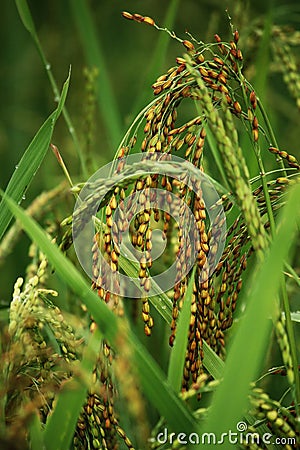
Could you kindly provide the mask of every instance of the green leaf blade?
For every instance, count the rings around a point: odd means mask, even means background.
[[[48,118],[36,134],[17,165],[15,170],[6,188],[6,195],[13,199],[16,203],[20,203],[31,182],[39,168],[48,150],[51,140],[55,124],[62,110],[67,94],[70,77],[70,73],[63,87],[59,103],[57,108]],[[12,214],[10,210],[3,200],[0,204],[0,239],[1,239],[7,228],[12,218]]]
[[[26,0],[15,0],[18,11],[24,26],[29,32],[32,36],[35,41],[37,38],[36,30],[34,24],[28,4]]]

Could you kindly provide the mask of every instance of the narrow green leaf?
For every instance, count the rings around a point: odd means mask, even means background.
[[[253,84],[255,91],[263,105],[267,96],[268,87],[267,83],[270,70],[270,46],[272,26],[272,19],[273,11],[270,7],[264,23],[263,33],[259,43],[258,51],[255,54],[255,74]],[[253,150],[253,144],[252,140],[247,133],[241,133],[240,143],[246,162],[251,177],[257,174],[258,168],[257,159],[254,151]],[[258,118],[260,122],[260,117],[258,117]]]
[[[48,149],[53,130],[53,125],[55,116],[55,112],[50,115],[50,116],[45,122],[35,136],[19,162],[16,166],[15,170],[7,186],[6,191],[7,195],[14,199],[17,203],[21,202],[22,198],[42,161]],[[0,206],[0,239],[1,239],[12,218],[12,214],[5,202],[2,199]]]
[[[60,97],[59,98],[59,102],[57,108],[55,112],[55,120],[56,122],[58,118],[62,112],[64,108],[65,102],[67,97],[68,91],[71,75],[71,68],[70,66],[68,76],[66,81],[64,82]]]
[[[245,303],[247,307],[245,315],[240,321],[226,361],[224,373],[224,379],[214,396],[211,409],[203,430],[207,432],[214,432],[218,436],[230,430],[236,431],[236,425],[244,413],[248,403],[248,395],[251,383],[258,375],[259,370],[263,363],[263,356],[268,345],[271,331],[271,318],[274,311],[274,304],[279,289],[284,261],[288,256],[289,250],[293,242],[293,238],[296,228],[296,223],[300,218],[299,204],[300,186],[297,186],[291,190],[289,198],[281,214],[281,219],[277,228],[277,232],[260,270],[255,272],[255,278],[249,280],[248,288],[245,289],[246,295]]]
[[[34,415],[29,427],[30,443],[30,449],[33,450],[40,450],[44,448],[44,443],[42,429],[41,427],[42,425],[39,418],[38,414],[34,414]]]
[[[101,41],[96,31],[91,12],[87,4],[86,0],[70,0],[70,4],[73,15],[82,43],[83,48],[87,62],[90,67],[99,67],[97,96],[99,108],[108,132],[108,136],[114,149],[117,148],[122,135],[122,123],[110,78],[107,68],[105,56],[100,44]]]
[[[59,116],[64,104],[68,90],[70,75],[70,73],[63,87],[59,103],[57,108],[48,118],[37,133],[21,158],[6,188],[6,194],[16,202],[20,203],[43,160],[48,150],[51,140],[55,123]],[[2,201],[0,204],[0,239],[1,239],[9,224],[12,218],[12,214],[7,205]]]
[[[212,376],[216,380],[220,379],[223,375],[224,368],[225,366],[224,362],[211,348],[204,340],[203,343],[203,350],[204,354],[203,365]]]
[[[25,28],[26,28],[35,40],[36,40],[37,36],[36,31],[32,17],[26,0],[15,0],[18,11]]]
[[[248,133],[244,132],[246,133],[240,133],[240,138],[239,136],[240,144],[240,148],[241,148],[249,171],[250,177],[254,177],[257,174],[258,168],[257,158],[255,152],[253,148],[253,144],[252,137],[250,137]]]
[[[185,297],[184,302],[178,321],[176,335],[173,349],[170,355],[170,358],[168,372],[168,379],[169,383],[173,388],[175,392],[180,392],[181,388],[185,359],[188,340],[188,335],[191,311],[191,305],[193,293],[193,289],[195,272],[195,268],[194,268],[191,275]]]
[[[40,248],[54,267],[59,275],[67,284],[81,299],[85,304],[89,312],[97,323],[102,334],[107,339],[114,345],[116,338],[120,333],[124,334],[124,329],[123,322],[115,316],[103,302],[99,302],[99,298],[95,292],[91,291],[89,286],[80,273],[73,265],[48,238],[46,234],[38,224],[30,217],[12,200],[5,195],[4,199],[15,216],[20,222],[23,228],[29,236]],[[130,330],[125,337],[128,341],[128,345],[133,349],[136,356],[136,363],[139,370],[140,380],[145,389],[144,393],[152,404],[158,409],[161,415],[165,417],[171,428],[178,432],[182,430],[190,431],[195,429],[195,420],[192,415],[183,402],[175,393],[168,383],[166,377],[155,361],[149,354],[146,348],[142,345]]]

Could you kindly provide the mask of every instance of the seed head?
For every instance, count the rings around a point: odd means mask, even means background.
[[[269,149],[270,152],[276,154],[280,153],[278,152],[280,151],[276,148],[272,146],[270,146]]]
[[[123,17],[127,19],[132,20],[134,19],[133,15],[131,13],[124,11],[123,10],[122,15]]]
[[[203,63],[205,59],[203,55],[201,54],[199,54],[196,58],[196,62],[199,64]]]
[[[252,123],[253,130],[254,129],[258,129],[258,120],[256,116],[254,116]]]
[[[238,101],[236,101],[233,103],[233,107],[236,113],[240,114],[242,111],[241,105],[240,105]]]
[[[182,42],[186,49],[190,51],[194,51],[195,49],[194,45],[189,41],[187,40],[183,40],[183,42]]]
[[[238,30],[235,30],[234,35],[234,41],[236,44],[239,40],[239,34]]]
[[[149,24],[149,25],[154,26],[155,24],[154,20],[150,17],[146,16],[145,15],[143,22]]]
[[[250,101],[253,109],[256,109],[257,105],[257,100],[256,95],[254,91],[251,91],[250,96]]]
[[[237,51],[237,59],[240,61],[244,60],[243,59],[242,52],[239,48]]]
[[[141,15],[136,13],[134,14],[133,15],[133,20],[134,20],[140,23],[144,21],[144,17]]]

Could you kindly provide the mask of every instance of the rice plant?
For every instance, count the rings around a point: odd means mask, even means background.
[[[296,251],[299,243],[299,150],[281,146],[265,100],[266,68],[253,64],[253,53],[262,61],[268,47],[270,70],[282,75],[281,83],[297,110],[300,101],[297,53],[300,43],[298,31],[269,21],[265,29],[259,19],[238,29],[227,12],[228,39],[216,33],[207,43],[188,32],[182,38],[170,29],[179,2],[170,2],[167,28],[160,26],[153,17],[123,11],[128,27],[140,24],[150,27],[177,48],[179,55],[165,74],[155,73],[156,81],[144,86],[143,99],[152,88],[152,99],[141,107],[119,143],[120,121],[106,71],[102,72],[103,54],[96,41],[91,12],[84,1],[69,2],[89,61],[100,60],[98,69],[85,69],[84,143],[65,104],[71,88],[72,70],[60,91],[38,35],[27,1],[16,0],[18,11],[37,48],[58,105],[33,138],[16,167],[2,196],[0,215],[0,263],[2,267],[25,230],[31,242],[25,276],[16,276],[12,297],[3,308],[1,338],[1,358],[0,441],[4,449],[167,449],[208,448],[212,445],[243,449],[296,448],[299,443],[300,384],[299,379],[299,258]],[[50,147],[66,181],[39,195],[25,211],[20,204]],[[97,102],[105,115],[115,151],[114,159],[99,171],[93,148]],[[58,145],[53,144],[53,133],[60,115],[64,120],[80,165],[80,180],[70,172]],[[96,86],[99,79],[104,98],[98,97]]]

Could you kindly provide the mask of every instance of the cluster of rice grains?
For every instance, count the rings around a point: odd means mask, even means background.
[[[197,269],[194,282],[188,343],[182,384],[183,392],[197,385],[197,380],[203,371],[203,340],[223,358],[225,351],[225,331],[233,324],[233,317],[242,283],[242,273],[247,267],[247,261],[253,253],[258,254],[265,249],[267,233],[270,227],[265,193],[262,186],[251,189],[247,167],[238,143],[235,119],[240,119],[246,127],[255,150],[259,145],[277,156],[278,160],[287,162],[290,168],[299,170],[299,165],[295,157],[271,145],[272,139],[257,120],[258,99],[252,87],[241,75],[243,56],[238,46],[239,36],[237,30],[229,43],[223,42],[219,36],[215,36],[216,43],[207,45],[179,39],[173,32],[169,34],[184,45],[188,55],[177,58],[177,65],[171,68],[152,85],[156,99],[135,119],[136,129],[131,127],[120,145],[116,157],[115,174],[122,173],[124,157],[141,150],[155,164],[158,155],[177,155],[186,159],[203,172],[205,168],[203,155],[206,139],[206,124],[210,125],[224,156],[223,163],[232,195],[222,195],[220,201],[226,214],[233,210],[235,202],[240,208],[241,212],[229,226],[225,249],[213,273],[207,278],[200,277],[209,253],[212,249],[212,235],[200,184],[197,195],[188,187],[184,176],[177,178],[153,173],[134,175],[110,190],[104,206],[103,225],[94,238],[94,279],[93,288],[117,315],[124,316],[123,299],[116,280],[112,291],[105,287],[107,274],[99,269],[98,256],[99,247],[113,273],[122,272],[119,262],[120,254],[120,233],[128,230],[132,246],[140,253],[138,275],[143,293],[140,302],[140,314],[144,323],[145,335],[150,336],[154,325],[149,299],[154,262],[152,256],[153,243],[152,236],[155,229],[160,228],[166,244],[164,260],[168,264],[179,255],[177,262],[177,273],[173,289],[167,293],[172,302],[172,316],[169,342],[172,347],[176,336],[177,320],[184,301],[188,278],[181,275],[190,256],[188,247],[183,253],[182,224],[175,223],[170,213],[165,211],[158,201],[154,207],[151,189],[162,189],[167,193],[166,200],[175,209],[180,209],[184,201],[191,209],[196,221],[199,238],[196,261]],[[85,407],[93,417],[93,423],[101,421],[100,434],[104,435],[103,426],[117,421],[108,415],[113,411],[112,406],[105,406],[103,400],[91,394]],[[284,171],[283,176],[267,183],[269,198],[275,216],[283,201],[286,189],[297,177],[288,177]],[[181,103],[187,99],[198,103],[197,116],[183,123],[179,123],[178,114]],[[159,28],[151,18],[125,12],[123,17]],[[138,201],[134,209],[127,205],[130,212],[125,221],[124,200],[137,195]],[[262,407],[274,427],[275,410],[271,406]],[[115,429],[131,449],[131,444],[125,434],[117,425]],[[116,439],[111,440],[102,448],[117,448]],[[86,421],[78,426],[84,430],[76,436],[85,434]],[[118,208],[118,221],[114,220],[114,213]],[[260,407],[260,403],[253,400],[255,407]],[[143,138],[138,132],[143,126]],[[265,147],[260,141],[266,138]]]
[[[249,412],[257,419],[256,425],[250,425],[247,430],[248,434],[258,435],[258,427],[267,425],[264,431],[264,433],[267,429],[271,436],[276,436],[280,441],[282,443],[280,448],[291,450],[297,447],[297,420],[295,410],[295,408],[283,408],[280,402],[271,399],[269,395],[260,388],[254,387],[252,388],[250,399],[251,408]],[[245,449],[254,450],[258,450],[262,448],[266,448],[262,440],[257,439],[255,443],[249,439],[245,439],[244,446]]]
[[[107,343],[103,342],[101,346],[96,366],[93,372],[92,386],[90,386],[89,393],[78,420],[73,443],[75,449],[105,449],[109,450],[119,448],[119,439],[123,440],[128,449],[133,449],[132,443],[120,425],[115,412],[114,403],[114,398],[116,394],[116,390],[112,380],[111,367],[111,362],[112,358],[111,351]],[[92,331],[96,324],[92,323]],[[129,396],[133,389],[131,388],[128,393]]]

